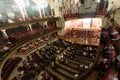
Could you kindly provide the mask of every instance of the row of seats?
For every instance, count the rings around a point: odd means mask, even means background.
[[[8,78],[13,70],[22,59],[23,58],[17,57],[12,58],[8,59],[3,67],[1,74],[2,78],[2,80],[8,80]]]
[[[20,42],[24,40],[28,39],[34,36],[35,35],[37,34],[35,33],[39,33],[43,30],[41,29],[36,30],[34,31],[35,30],[31,31],[28,31],[16,34],[10,35],[10,36],[9,38],[11,42]]]
[[[40,29],[36,29],[34,30],[21,33],[11,35],[10,38],[11,42],[20,42],[27,39],[34,37],[41,34],[41,36],[44,32],[45,31],[50,29],[48,28],[38,28]],[[52,27],[52,29],[53,29],[53,28]]]
[[[40,37],[36,38],[35,40],[30,42],[23,45],[17,50],[17,54],[23,54],[30,53],[28,52],[38,47],[42,44],[47,42],[55,38],[56,37],[56,33],[54,33]]]
[[[7,29],[6,30],[7,35],[10,36],[10,35],[19,33],[27,31],[27,27],[23,26],[18,26],[18,27]]]

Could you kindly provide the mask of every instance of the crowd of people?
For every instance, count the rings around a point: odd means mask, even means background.
[[[115,44],[118,39],[117,39],[119,35],[117,31],[116,31],[114,27],[110,26],[112,27],[110,27],[107,29],[103,28],[102,30],[101,39],[101,47],[100,54],[101,52],[100,56],[101,54],[100,61],[98,68],[99,72],[100,70],[99,75],[103,75],[101,78],[101,79],[110,80],[115,80],[113,79],[119,80],[119,69],[116,69],[120,67],[120,66],[117,65],[120,64],[118,58],[119,53],[116,52],[116,48]],[[118,75],[117,76],[113,78],[109,78],[115,74],[111,75],[112,72],[110,71],[114,70],[116,72],[114,73]],[[104,72],[104,75],[103,74]]]
[[[68,76],[73,79],[73,78],[75,79],[76,77],[76,79],[80,77],[80,75],[85,73],[85,72],[91,68],[94,62],[93,63],[94,60],[92,59],[96,59],[92,57],[88,57],[92,55],[90,54],[97,55],[96,49],[97,49],[96,47],[92,47],[88,46],[84,47],[78,44],[77,46],[77,44],[73,44],[62,40],[58,40],[47,44],[45,47],[38,49],[26,58],[27,59],[23,61],[23,65],[19,66],[18,65],[18,70],[20,73],[23,72],[25,72],[20,75],[21,77],[21,79],[26,80],[31,80],[37,76],[42,79],[45,80],[53,79],[54,80],[58,78],[59,74],[57,76],[53,76],[55,75],[54,72],[52,72],[46,69],[48,68],[48,67],[52,69],[54,71],[59,71],[59,68],[61,64],[62,66],[60,67],[64,67],[63,68],[69,65],[71,66],[72,65],[70,64],[75,65],[68,60],[73,60],[73,62],[75,58],[77,58],[79,60],[79,55],[80,56],[82,56],[86,58],[83,61],[88,58],[91,58],[89,59],[93,60],[91,63],[78,63],[80,62],[76,60],[75,61],[76,65],[74,66],[72,66],[78,70],[74,71],[74,69],[70,68],[71,69],[69,70],[74,72],[74,75],[73,76],[69,74],[65,73],[62,73],[65,71],[60,71],[60,73],[65,74],[63,75]],[[84,51],[87,51],[88,55],[86,56],[83,55]],[[42,71],[45,74],[41,74]],[[91,52],[91,53],[88,52],[92,51]],[[75,57],[77,56],[78,56],[78,57]],[[96,57],[95,55],[94,57]],[[39,74],[41,75],[38,75]]]
[[[35,79],[35,76],[36,75],[41,72],[41,71],[45,69],[45,67],[49,66],[52,60],[53,62],[55,58],[55,54],[59,54],[62,50],[63,49],[56,46],[54,45],[59,45],[57,43],[59,42],[54,42],[50,44],[47,44],[47,46],[42,48],[41,49],[36,51],[27,57],[28,58],[24,61],[22,66],[19,66],[18,71],[24,71],[24,73],[21,78],[24,80],[29,79],[30,80],[31,78],[30,76],[32,75],[32,79],[33,77],[34,76]],[[30,73],[30,72],[34,72],[34,75],[33,75],[31,74]]]

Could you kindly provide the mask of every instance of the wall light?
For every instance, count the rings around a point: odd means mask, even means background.
[[[100,3],[100,0],[97,0],[97,3]]]

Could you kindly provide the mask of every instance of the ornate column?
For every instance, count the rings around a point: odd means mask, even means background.
[[[30,23],[29,26],[29,28],[32,32],[32,28]]]
[[[1,30],[1,31],[3,35],[3,37],[7,39],[8,37],[8,36],[5,29],[3,30]]]
[[[64,35],[65,33],[64,29],[65,25],[65,22],[64,17],[62,17],[59,19],[60,20],[56,22],[57,27],[59,27],[63,29],[59,31],[58,34],[59,35]]]

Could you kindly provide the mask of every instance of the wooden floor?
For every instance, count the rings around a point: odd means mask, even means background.
[[[83,45],[90,45],[95,46],[99,46],[99,43],[96,43],[96,41],[92,41],[88,42],[84,40],[86,39],[77,38],[79,37],[74,37],[70,35],[65,35],[63,36],[59,36],[60,39],[70,42]],[[92,39],[91,38],[91,40],[92,40]]]
[[[98,71],[94,71],[89,75],[91,76],[87,76],[89,77],[85,79],[87,80],[97,80],[98,75]]]

